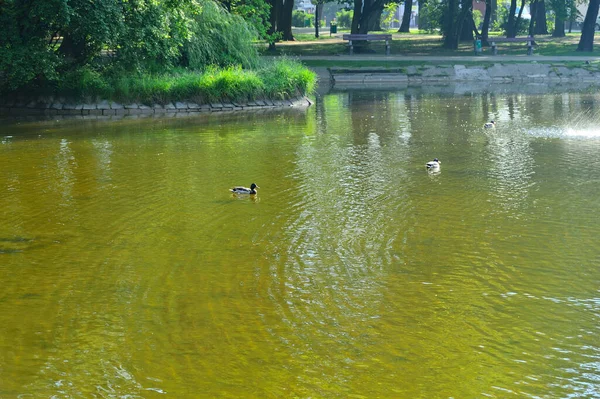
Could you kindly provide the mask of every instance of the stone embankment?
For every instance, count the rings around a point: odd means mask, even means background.
[[[0,99],[0,115],[7,116],[37,115],[60,116],[120,116],[154,114],[181,113],[189,114],[196,113],[222,112],[279,108],[308,106],[312,104],[308,98],[304,97],[291,100],[259,100],[242,103],[235,102],[223,103],[198,104],[191,102],[178,102],[163,104],[157,104],[150,106],[142,104],[122,104],[105,100],[97,102],[79,103],[62,98],[32,98]]]
[[[355,85],[380,85],[384,84],[403,85],[417,85],[456,82],[507,83],[532,83],[579,82],[600,83],[600,70],[595,66],[582,62],[581,66],[563,65],[555,63],[539,63],[534,61],[530,63],[522,63],[504,64],[494,63],[483,65],[414,65],[396,68],[329,68],[330,80],[334,86]]]

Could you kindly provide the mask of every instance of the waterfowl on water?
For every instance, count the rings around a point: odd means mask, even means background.
[[[434,160],[426,163],[427,170],[428,169],[439,169],[440,167],[441,162],[436,158]]]
[[[484,124],[484,128],[494,128],[495,126],[495,121],[491,120],[493,121],[488,122]]]
[[[256,188],[260,188],[254,183],[253,182],[249,188],[241,186],[237,186],[230,189],[231,192],[237,194],[248,194],[253,195],[257,194]]]

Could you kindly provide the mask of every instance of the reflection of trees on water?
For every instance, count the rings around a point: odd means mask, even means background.
[[[349,366],[363,358],[371,358],[363,342],[376,341],[375,320],[379,317],[383,299],[381,286],[396,256],[393,247],[407,221],[406,187],[410,182],[404,170],[388,166],[406,165],[409,139],[405,136],[407,120],[404,101],[388,94],[354,93],[325,98],[327,108],[316,103],[316,135],[305,138],[297,150],[296,168],[292,176],[295,182],[295,189],[302,193],[292,207],[286,231],[287,249],[278,263],[272,266],[273,273],[278,275],[276,289],[281,300],[281,315],[299,340],[294,358],[302,355],[312,357],[312,364],[318,368],[317,377],[331,384],[343,386],[354,375],[353,370],[334,366],[347,361]],[[299,378],[310,380],[310,375]]]

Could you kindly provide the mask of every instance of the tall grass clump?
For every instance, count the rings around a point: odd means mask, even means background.
[[[210,67],[205,72],[181,71],[158,76],[144,75],[133,77],[117,77],[108,85],[113,92],[93,93],[86,93],[91,96],[109,96],[109,99],[125,103],[131,103],[135,102],[149,105],[180,101],[193,101],[199,103],[203,103],[227,101],[242,102],[263,97],[265,92],[265,86],[254,70],[244,70],[240,67],[232,67],[221,69]]]
[[[256,69],[250,70],[237,66],[222,68],[214,66],[209,67],[203,72],[186,69],[173,69],[159,75],[147,73],[103,75],[93,70],[85,68],[70,73],[62,83],[46,90],[42,94],[67,96],[74,101],[86,101],[109,100],[125,104],[138,103],[151,105],[182,101],[191,101],[201,104],[216,102],[245,102],[262,98],[287,99],[313,93],[316,82],[316,74],[299,63],[288,59],[267,63]]]
[[[161,104],[178,101],[193,101],[199,103],[220,102],[224,101],[243,102],[262,98],[287,99],[313,93],[316,85],[316,74],[298,62],[287,59],[278,61],[270,62],[255,70],[243,70],[240,66],[224,68],[210,67],[203,72],[195,72],[187,70],[182,70],[158,76],[144,75],[133,77],[119,77],[105,85],[113,92],[93,93],[97,95],[110,95],[110,99],[122,102],[137,102],[147,104]]]
[[[258,70],[258,75],[265,85],[265,96],[272,98],[277,98],[282,99],[295,97],[301,95],[311,94],[314,92],[317,80],[315,73],[301,64],[285,58],[276,62],[267,64]]]
[[[210,0],[199,0],[193,2],[194,11],[190,13],[192,17],[190,25],[191,35],[183,50],[183,63],[192,69],[202,70],[209,65],[224,67],[240,65],[244,68],[252,68],[258,65],[258,52],[252,41],[257,39],[258,35],[254,27],[246,22],[241,16],[229,13],[217,2]]]

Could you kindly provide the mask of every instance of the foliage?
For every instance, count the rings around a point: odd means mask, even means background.
[[[340,28],[350,28],[352,22],[353,16],[353,11],[351,10],[341,10],[336,13],[337,26]]]
[[[549,18],[551,19],[547,19],[546,24],[547,22],[547,27],[549,31],[549,32],[553,32],[555,29],[555,22],[554,18]]]
[[[245,70],[238,66],[219,69],[211,66],[201,73],[179,68],[163,74],[121,74],[103,75],[86,67],[79,68],[67,73],[64,79],[57,81],[55,85],[36,90],[34,94],[59,94],[77,99],[90,98],[100,98],[123,103],[163,104],[178,101],[195,101],[199,103],[227,101],[246,101],[266,97],[283,99],[312,93],[315,87],[316,77],[314,73],[298,63],[286,59],[260,66],[255,70]]]
[[[498,32],[502,32],[506,35],[508,28],[508,23],[509,9],[507,4],[499,4],[497,8],[497,19],[492,23],[491,31]],[[530,19],[521,18],[517,27],[516,32],[517,35],[522,34],[528,34]]]
[[[441,23],[443,15],[444,15],[443,4],[442,2],[432,1],[426,1],[423,5],[420,10],[420,19],[427,21],[427,25],[424,29],[429,33],[433,33],[441,28]]]
[[[233,14],[241,16],[245,21],[252,25],[258,34],[259,38],[267,40],[273,39],[268,32],[270,28],[270,15],[271,5],[264,0],[219,0],[220,3],[223,4],[227,11]]]
[[[292,14],[292,26],[299,27],[304,27],[306,26],[305,22],[309,19],[309,25],[307,25],[311,27],[314,26],[314,15],[310,14],[307,13],[302,10],[294,10]]]
[[[483,21],[483,17],[481,11],[479,10],[473,10],[473,20],[475,24],[475,26],[479,29]]]
[[[396,23],[400,22],[395,18],[399,3],[389,3],[385,5],[384,10],[382,14],[381,21],[381,25],[383,29],[390,29],[392,23],[396,22]]]
[[[119,35],[114,38],[114,43],[106,43],[109,48],[115,49],[116,60],[125,70],[144,70],[159,71],[176,65],[180,57],[180,49],[190,34],[188,30],[190,17],[177,8],[179,2],[164,0],[157,1],[151,0],[137,0],[129,2],[123,2],[122,28],[118,30]]]
[[[285,58],[275,63],[269,63],[264,67],[258,70],[258,75],[265,84],[265,94],[270,98],[280,98],[282,99],[314,92],[316,81],[316,76],[314,72],[304,67],[298,63]]]
[[[201,70],[210,65],[222,66],[239,65],[246,68],[258,65],[258,56],[253,42],[261,32],[253,27],[260,26],[266,36],[264,21],[270,7],[262,0],[241,0],[232,5],[238,14],[231,14],[212,0],[46,0],[42,1],[0,0],[0,74],[0,92],[26,87],[52,87],[71,74],[98,72],[104,74],[108,71],[123,73],[159,73],[181,65]],[[249,24],[244,20],[254,21],[255,25]]]
[[[194,69],[202,69],[209,65],[225,67],[235,65],[240,65],[246,68],[250,68],[256,66],[258,62],[258,54],[252,40],[257,38],[257,34],[253,27],[245,22],[241,16],[231,14],[212,1],[202,0],[193,16],[190,26],[191,37],[183,48],[184,64]]]
[[[327,21],[332,21],[335,17],[336,19],[336,13],[343,7],[337,2],[329,1],[331,2],[326,2],[323,4],[323,8],[322,13],[324,19],[325,17]]]
[[[48,40],[54,31],[68,22],[70,10],[65,0],[50,0],[43,2],[19,2],[15,0],[5,0],[0,2],[0,54],[0,89],[5,88],[15,89],[29,82],[46,77],[55,77],[57,69],[61,61],[57,54],[53,51],[48,51]]]

